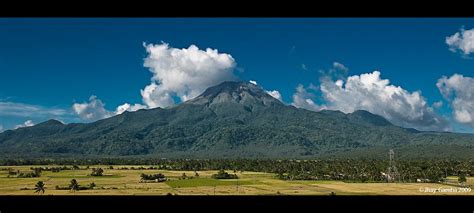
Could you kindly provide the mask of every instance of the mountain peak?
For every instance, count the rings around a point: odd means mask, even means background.
[[[214,86],[210,87],[204,91],[201,95],[191,100],[186,102],[187,103],[203,105],[210,105],[222,103],[236,103],[246,105],[261,105],[268,106],[277,104],[278,105],[283,104],[278,100],[274,98],[257,85],[251,83],[239,81],[226,81]]]
[[[383,117],[379,115],[374,114],[365,110],[357,110],[347,115],[353,120],[358,120],[375,125],[380,126],[391,126],[392,124],[387,120]]]
[[[47,121],[34,125],[38,127],[39,126],[61,126],[65,125],[63,123],[59,121],[54,119],[49,119],[51,120],[47,120]]]

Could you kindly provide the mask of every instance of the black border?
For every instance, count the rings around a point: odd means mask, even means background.
[[[153,1],[86,1],[16,1],[4,2],[0,7],[0,16],[9,17],[131,17],[141,17],[145,18],[154,17],[190,17],[195,18],[208,17],[474,17],[474,12],[468,1],[453,1],[449,2],[443,1],[409,1],[405,0],[389,1],[363,1],[325,0],[303,1],[252,1],[248,0],[228,1],[201,1],[179,0]]]
[[[106,196],[38,196],[0,196],[0,209],[1,213],[42,211],[55,212],[139,212],[143,211],[160,212],[181,212],[185,211],[196,212],[289,212],[343,212],[400,212],[404,211],[411,212],[474,212],[474,200],[472,196],[354,196],[230,196]]]

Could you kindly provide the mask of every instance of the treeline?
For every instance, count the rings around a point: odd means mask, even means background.
[[[75,160],[69,159],[57,160],[47,159],[25,160],[0,160],[0,165],[46,165],[50,164],[61,165],[140,165],[132,169],[160,169],[186,171],[217,170],[228,170],[245,171],[266,172],[275,173],[279,178],[287,180],[335,180],[369,182],[378,182],[386,180],[383,173],[387,172],[389,164],[387,160],[352,159],[353,160],[264,160],[242,159],[200,160],[195,160],[183,159],[179,160],[163,159],[128,159],[120,158],[118,159],[103,159]],[[398,179],[403,182],[415,182],[420,179],[427,182],[436,182],[441,181],[448,176],[457,176],[462,175],[473,176],[474,170],[474,161],[446,160],[401,160],[396,162],[396,166],[400,175]]]

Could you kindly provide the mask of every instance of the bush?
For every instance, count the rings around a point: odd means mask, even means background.
[[[166,181],[166,177],[162,174],[161,173],[148,175],[142,173],[141,175],[141,179],[144,180],[153,180],[158,182],[162,182]]]
[[[36,168],[32,169],[33,171],[34,172],[26,173],[19,173],[17,177],[20,178],[30,178],[41,177],[41,171],[43,170]]]
[[[221,169],[218,173],[211,176],[212,178],[217,179],[238,179],[238,176],[235,174],[230,174]]]

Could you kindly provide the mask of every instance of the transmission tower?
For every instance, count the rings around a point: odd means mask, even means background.
[[[389,151],[389,166],[387,172],[387,182],[400,182],[400,175],[396,166],[395,159],[395,153],[392,148]]]

